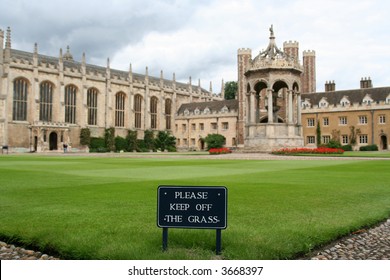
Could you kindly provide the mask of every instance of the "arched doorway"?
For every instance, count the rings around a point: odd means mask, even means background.
[[[203,138],[200,138],[198,144],[199,144],[199,148],[200,150],[204,150],[205,148],[205,142]]]
[[[56,132],[51,132],[49,136],[49,150],[56,150],[58,149],[57,142],[58,137]]]
[[[380,147],[381,145],[381,150],[387,150],[388,148],[387,136],[385,135],[381,135],[381,142]]]

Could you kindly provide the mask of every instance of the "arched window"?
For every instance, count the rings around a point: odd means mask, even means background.
[[[122,92],[120,92],[116,94],[115,103],[115,126],[118,127],[124,127],[125,106],[125,94]]]
[[[77,88],[73,85],[69,85],[65,87],[65,122],[75,124],[76,122],[76,96]]]
[[[49,82],[42,82],[40,85],[40,109],[39,120],[42,121],[46,121],[51,122],[52,120],[52,114],[53,94],[53,84]]]
[[[135,95],[134,100],[134,104],[135,122],[135,128],[141,128],[141,127],[142,121],[141,123],[142,117],[142,96],[140,95]]]
[[[93,88],[89,88],[87,92],[87,98],[88,118],[88,125],[97,125],[97,103],[98,93],[97,89]]]
[[[27,119],[27,106],[28,86],[28,82],[24,79],[19,78],[21,79],[19,79],[14,80],[13,105],[13,120],[18,121],[26,121]]]
[[[166,125],[166,129],[169,130],[171,129],[171,115],[172,107],[172,103],[171,99],[166,99],[165,104],[165,115]]]
[[[157,129],[157,107],[158,101],[157,97],[152,97],[150,101],[150,105],[151,119],[151,128],[153,129]]]

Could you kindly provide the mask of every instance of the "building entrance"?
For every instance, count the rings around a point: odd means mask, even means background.
[[[382,135],[381,138],[381,150],[387,150],[388,148],[387,140],[387,136],[386,135]]]
[[[57,133],[55,132],[51,132],[49,138],[49,150],[57,150],[58,148],[57,142],[58,138]]]

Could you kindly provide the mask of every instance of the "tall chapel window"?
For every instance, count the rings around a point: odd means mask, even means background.
[[[68,123],[75,124],[76,122],[76,96],[77,88],[73,85],[69,85],[65,87],[65,122]]]
[[[134,98],[134,104],[135,122],[135,128],[141,128],[142,112],[142,96],[138,95],[137,94]]]
[[[51,122],[52,120],[52,114],[53,94],[53,84],[49,82],[42,82],[40,85],[40,109],[39,120],[42,121],[46,121]]]
[[[13,103],[13,120],[18,121],[26,121],[27,119],[27,104],[28,86],[27,81],[23,79],[16,79],[14,82]]]
[[[88,125],[97,125],[97,103],[98,93],[97,89],[93,88],[89,88],[87,92],[87,98],[88,118]]]
[[[158,99],[156,97],[152,97],[150,102],[151,120],[151,127],[152,129],[156,129],[157,127],[157,109]]]
[[[171,117],[172,103],[171,99],[166,99],[165,104],[165,115],[166,125],[166,129],[169,130],[171,129]]]
[[[115,103],[115,126],[118,127],[124,127],[125,106],[125,94],[122,92],[116,94]]]

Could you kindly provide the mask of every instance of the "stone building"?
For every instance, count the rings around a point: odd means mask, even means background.
[[[316,92],[316,67],[314,51],[304,51],[301,64],[299,58],[299,43],[294,41],[283,42],[283,51],[277,47],[273,30],[271,25],[268,47],[253,58],[251,49],[239,49],[237,54],[238,90],[236,100],[223,100],[223,95],[215,95],[201,87],[200,82],[194,86],[190,77],[188,84],[177,82],[174,74],[170,80],[164,78],[162,70],[159,78],[150,76],[147,67],[144,74],[133,73],[131,64],[128,71],[112,70],[108,59],[106,67],[87,64],[84,53],[80,62],[74,59],[68,47],[64,54],[61,49],[57,58],[39,54],[37,44],[32,52],[11,49],[11,30],[0,31],[0,145],[7,147],[14,152],[61,150],[63,144],[69,144],[74,151],[83,148],[80,144],[80,129],[89,128],[94,137],[102,137],[106,128],[115,127],[115,134],[124,137],[128,130],[136,130],[141,139],[145,130],[168,130],[176,137],[178,150],[202,150],[206,147],[203,139],[209,134],[216,133],[226,136],[226,147],[233,147],[246,152],[266,152],[283,147],[316,147],[318,134],[316,129],[319,123],[321,133],[319,143],[326,143],[333,139],[338,140],[343,144],[351,144],[356,149],[362,145],[377,144],[382,151],[389,148],[390,123],[390,87],[374,88],[370,78],[360,80],[360,89],[336,91],[335,82],[326,82],[324,92]]]
[[[297,42],[285,42],[283,51],[277,47],[273,29],[271,25],[268,47],[252,59],[252,53],[250,49],[238,49],[238,100],[239,104],[238,127],[238,143],[245,151],[258,151],[262,152],[285,147],[303,147],[303,133],[301,123],[301,98],[302,84],[312,88],[315,80],[315,72],[305,68],[312,68],[315,64],[313,58],[307,64],[305,54],[303,67],[299,61],[299,46]],[[310,58],[314,57],[311,52]]]
[[[224,136],[226,140],[225,146],[230,147],[237,147],[237,127],[238,105],[237,100],[221,100],[223,101],[202,102],[183,104],[179,109],[176,117],[174,134],[177,139],[177,146],[179,150],[204,150],[205,148],[204,138],[209,134],[220,134]]]
[[[319,142],[326,144],[332,139],[338,141],[344,145],[352,145],[356,150],[361,146],[376,144],[380,150],[388,150],[390,130],[390,87],[383,87],[373,88],[371,78],[361,78],[359,89],[336,91],[336,85],[334,81],[325,83],[325,92],[302,94],[302,117],[303,131],[305,138],[305,146],[311,147],[315,147],[317,143],[317,137],[320,137]],[[316,133],[318,124],[320,128],[320,135]]]
[[[125,136],[129,129],[138,131],[138,137],[142,139],[144,130],[172,130],[175,123],[175,115],[181,104],[188,103],[221,100],[221,98],[203,89],[199,85],[192,85],[191,78],[187,84],[177,82],[174,73],[172,80],[164,79],[162,70],[159,78],[149,76],[147,67],[144,75],[133,73],[130,64],[129,71],[122,71],[111,69],[109,59],[106,67],[87,64],[84,53],[80,63],[74,59],[68,46],[65,54],[60,49],[58,57],[52,57],[40,54],[36,43],[33,52],[28,52],[12,49],[11,44],[11,32],[9,27],[6,32],[0,30],[0,145],[9,147],[11,151],[42,151],[61,150],[63,144],[68,144],[74,149],[82,148],[79,143],[81,128],[88,127],[94,137],[103,136],[105,128],[115,127],[116,135]]]

